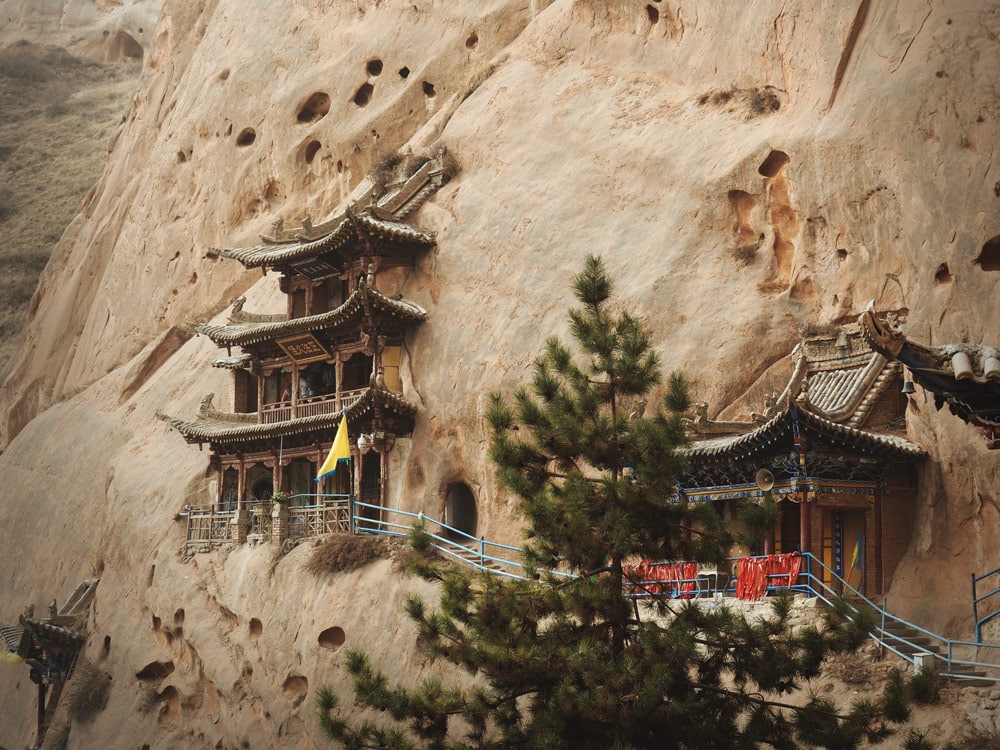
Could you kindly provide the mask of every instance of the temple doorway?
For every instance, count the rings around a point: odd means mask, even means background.
[[[800,528],[801,510],[801,504],[791,502],[784,498],[780,503],[780,517],[777,528],[775,551],[782,553],[801,551],[801,532]]]
[[[824,565],[846,581],[861,593],[865,593],[864,580],[865,561],[864,556],[864,534],[866,518],[864,510],[825,508],[823,512],[823,530],[822,557]],[[831,576],[824,570],[824,582],[832,583]]]

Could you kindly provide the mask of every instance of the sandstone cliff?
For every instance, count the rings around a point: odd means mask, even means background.
[[[180,506],[208,498],[207,457],[153,418],[157,410],[193,415],[204,393],[228,394],[227,374],[207,367],[216,350],[204,337],[190,339],[185,321],[210,319],[241,291],[256,312],[279,309],[276,282],[220,260],[208,248],[251,243],[276,218],[327,217],[387,152],[448,147],[461,169],[413,219],[439,241],[406,283],[406,294],[430,312],[409,343],[407,388],[422,410],[409,449],[400,452],[395,498],[405,508],[439,514],[446,484],[460,478],[476,492],[483,534],[516,542],[516,509],[496,485],[485,455],[485,393],[521,383],[545,334],[564,333],[569,278],[587,252],[603,254],[624,301],[645,319],[667,367],[684,369],[714,413],[747,392],[766,369],[788,356],[803,328],[852,320],[867,302],[908,313],[910,336],[926,342],[1000,342],[997,164],[1000,12],[972,0],[828,5],[760,0],[725,8],[685,1],[382,2],[245,4],[230,0],[167,0],[145,51],[139,90],[113,145],[106,171],[42,275],[21,351],[3,391],[0,539],[8,581],[0,592],[0,617],[65,594],[96,565],[103,569],[87,652],[114,677],[109,706],[92,723],[71,731],[70,745],[313,746],[311,688],[327,680],[343,687],[337,654],[318,647],[318,633],[338,625],[351,643],[413,659],[399,593],[417,585],[380,565],[320,583],[303,572],[304,548],[273,564],[267,548],[178,560]],[[889,596],[893,609],[957,636],[969,636],[968,573],[998,566],[1000,469],[978,435],[918,392],[907,414],[908,431],[930,454],[920,473],[914,539]],[[26,680],[0,680],[0,702],[19,720],[0,726],[0,746],[22,746],[32,738],[34,694]],[[161,699],[156,711],[139,711],[137,674],[156,661],[174,670],[152,683]]]

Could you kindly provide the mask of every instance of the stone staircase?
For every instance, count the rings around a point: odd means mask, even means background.
[[[887,618],[883,629],[881,611],[866,604],[855,602],[856,609],[869,611],[876,625],[874,635],[908,659],[912,661],[915,654],[928,653],[935,655],[935,670],[939,672],[947,668],[947,653],[943,645],[934,639],[905,623]],[[985,670],[962,664],[953,664],[946,677],[961,687],[996,687],[999,679],[988,676]]]
[[[448,550],[465,562],[476,567],[480,567],[480,551],[478,546],[474,547],[463,545],[458,546],[449,546]],[[505,567],[500,564],[487,559],[483,562],[486,569],[498,572],[508,572]]]

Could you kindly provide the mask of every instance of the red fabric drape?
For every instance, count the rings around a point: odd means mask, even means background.
[[[643,561],[635,565],[625,566],[625,572],[628,578],[636,582],[631,588],[635,594],[666,595],[675,598],[690,598],[695,589],[695,579],[698,567],[696,563],[668,563],[648,561]]]
[[[801,556],[796,552],[751,558],[743,558],[739,559],[738,578],[736,588],[737,598],[748,600],[760,598],[765,594],[768,585],[775,586],[785,585],[790,587],[796,582],[801,566]]]

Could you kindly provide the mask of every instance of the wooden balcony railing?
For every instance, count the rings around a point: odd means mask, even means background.
[[[229,540],[229,522],[233,515],[234,510],[221,510],[219,505],[214,504],[187,506],[185,511],[187,515],[187,528],[186,537],[182,552],[186,555],[198,552],[208,552],[221,546]]]
[[[349,408],[359,401],[367,391],[367,387],[340,392],[340,406],[338,410],[336,395],[332,394],[310,397],[299,399],[294,410],[291,401],[287,401],[264,405],[261,414],[261,423],[267,424],[323,414],[333,414],[343,409]]]

